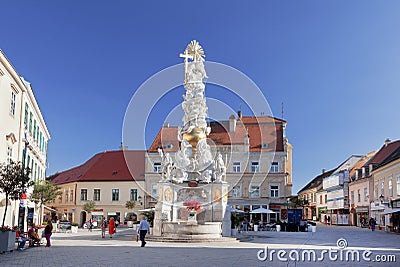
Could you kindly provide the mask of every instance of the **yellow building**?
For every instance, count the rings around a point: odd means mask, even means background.
[[[108,219],[112,217],[119,220],[122,224],[129,220],[137,221],[140,209],[146,208],[144,205],[146,196],[144,190],[144,165],[145,151],[120,150],[116,151],[108,151],[97,154],[80,166],[53,175],[47,178],[61,187],[62,195],[52,204],[57,211],[57,214],[53,214],[53,219],[67,220],[71,222],[76,222],[81,226],[91,218],[93,218],[95,227],[103,216]],[[89,214],[83,210],[83,206],[90,200],[94,201],[96,205],[93,211]],[[135,201],[136,207],[132,210],[127,209],[125,205],[127,201]],[[135,164],[127,164],[126,161],[128,161]],[[130,167],[135,165],[134,169]]]

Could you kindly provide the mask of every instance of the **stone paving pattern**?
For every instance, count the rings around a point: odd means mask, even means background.
[[[100,231],[96,229],[92,232],[81,230],[76,234],[66,233],[55,233],[52,237],[52,247],[48,248],[43,246],[30,248],[23,251],[10,252],[0,255],[0,266],[114,266],[118,267],[125,266],[257,266],[391,266],[400,266],[400,235],[378,231],[373,232],[367,229],[343,226],[327,226],[319,224],[316,233],[306,232],[299,233],[277,232],[249,232],[240,234],[240,241],[192,243],[158,242],[148,241],[145,248],[141,248],[136,239],[135,231],[127,228],[119,229],[117,236],[110,238],[100,239]],[[280,262],[276,258],[272,261],[259,261],[256,253],[267,245],[269,249],[284,249],[288,251],[292,249],[313,249],[320,250],[326,248],[337,248],[336,243],[339,238],[347,239],[349,249],[356,247],[372,250],[374,254],[396,255],[396,262],[381,263],[360,261],[360,262],[330,261],[326,258],[323,262]]]

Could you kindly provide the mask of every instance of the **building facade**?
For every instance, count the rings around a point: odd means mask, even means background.
[[[313,179],[304,187],[298,192],[298,197],[303,200],[305,200],[305,204],[303,207],[303,220],[312,220],[314,221],[321,220],[321,214],[324,220],[327,212],[326,208],[327,206],[326,190],[323,190],[323,186],[322,182],[325,177],[329,177],[335,170],[326,171],[324,169],[321,174],[317,176]]]
[[[373,169],[371,173],[374,186],[374,200],[370,207],[381,207],[384,209],[379,209],[379,212],[374,211],[375,218],[380,229],[388,231],[400,232],[399,215],[400,217],[400,145],[400,141],[396,141],[387,144],[385,148],[392,146],[391,152],[386,154],[387,155],[383,161]]]
[[[327,190],[327,202],[328,216],[330,224],[339,225],[349,225],[350,210],[349,193],[350,171],[353,167],[363,156],[355,156],[353,155],[337,167],[333,173],[328,177],[323,178],[323,190]]]
[[[4,53],[0,49],[0,135],[3,139],[0,143],[0,163],[7,163],[11,161],[22,163],[24,167],[28,167],[32,170],[30,176],[33,181],[37,181],[45,178],[47,162],[47,145],[50,138],[50,135],[38,104],[35,98],[31,84],[19,75]],[[16,225],[18,220],[19,210],[19,201],[11,201],[8,210],[5,223],[8,225]],[[33,188],[27,188],[27,207],[30,221],[38,221],[39,211],[33,202],[28,200]],[[5,203],[4,196],[0,195],[0,216],[3,216],[3,211]],[[24,214],[23,209],[20,214]]]
[[[230,186],[228,205],[248,212],[261,207],[268,208],[274,211],[270,216],[271,221],[287,219],[288,198],[292,195],[292,147],[286,136],[286,121],[267,116],[255,117],[242,116],[239,111],[237,119],[233,114],[228,121],[210,122],[211,131],[208,137],[208,142],[214,155],[221,153],[226,165],[226,180]],[[161,159],[158,152],[159,147],[173,156],[179,148],[177,137],[178,127],[167,127],[162,128],[150,147],[146,159],[146,189],[150,196],[147,200],[147,206],[154,206],[157,202],[157,183],[161,178]],[[264,219],[260,214],[253,214],[251,219],[258,220],[267,220],[266,214]]]
[[[146,194],[144,188],[144,165],[145,151],[119,150],[117,151],[108,151],[97,154],[80,166],[53,175],[47,178],[61,187],[61,196],[52,204],[57,213],[53,215],[53,220],[67,220],[71,222],[75,222],[82,226],[90,219],[93,219],[95,227],[102,217],[118,219],[122,224],[128,221],[137,221],[140,210],[145,208],[145,202]],[[95,209],[89,213],[84,210],[84,205],[89,201],[95,201]],[[133,201],[137,204],[134,209],[129,209],[125,206],[127,201]],[[129,168],[126,161],[130,161],[135,168]]]

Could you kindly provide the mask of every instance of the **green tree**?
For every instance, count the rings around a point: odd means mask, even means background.
[[[84,209],[87,213],[91,214],[91,213],[95,208],[96,204],[93,200],[89,200],[91,201],[86,202],[83,207],[83,211]]]
[[[25,188],[32,186],[33,182],[29,179],[30,169],[28,168],[24,168],[20,162],[17,163],[12,161],[8,164],[0,164],[0,192],[4,193],[6,198],[6,203],[2,222],[2,226],[4,226],[8,206],[9,198],[16,200],[20,199],[21,194]]]
[[[129,210],[133,210],[135,207],[136,206],[136,202],[135,201],[131,201],[130,200],[126,201],[125,207]]]
[[[41,213],[39,214],[42,214],[42,208],[44,204],[54,201],[57,197],[61,195],[62,193],[59,186],[50,181],[42,180],[43,181],[39,181],[34,184],[34,188],[30,198],[31,198],[31,200],[40,205],[40,209]],[[41,217],[39,223],[41,223],[42,216],[39,217]]]

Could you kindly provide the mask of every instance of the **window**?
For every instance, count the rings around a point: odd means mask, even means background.
[[[153,198],[157,198],[158,196],[158,188],[157,184],[153,184],[152,187],[152,196]]]
[[[367,196],[368,194],[366,186],[364,189],[364,202],[368,201],[367,200]]]
[[[233,166],[233,172],[238,173],[242,170],[240,170],[241,165],[240,162],[234,162],[232,168]]]
[[[60,194],[59,197],[59,202],[61,205],[62,201],[62,194]]]
[[[251,172],[255,173],[259,172],[259,162],[252,162],[251,165]]]
[[[384,191],[384,180],[382,180],[381,183],[381,196],[385,196]]]
[[[355,203],[354,195],[354,191],[351,191],[351,203]]]
[[[65,192],[65,202],[66,204],[69,200],[69,192],[67,189]]]
[[[138,196],[137,193],[137,189],[130,189],[130,200],[133,201],[137,201]]]
[[[357,194],[357,201],[360,202],[361,200],[361,191],[362,190],[358,189]]]
[[[162,167],[160,162],[155,162],[153,165],[153,172],[157,173],[161,173],[162,171]]]
[[[319,203],[322,204],[323,203],[322,196],[323,195],[320,195],[320,199]]]
[[[242,196],[241,185],[237,185],[233,187],[232,192],[232,197],[234,198],[238,198]]]
[[[271,185],[270,188],[270,197],[273,198],[278,198],[279,196],[279,186],[277,185]]]
[[[271,165],[270,171],[271,173],[275,173],[279,172],[279,167],[278,162],[272,162]]]
[[[392,176],[389,176],[388,181],[389,196],[389,197],[393,197],[393,189],[392,180]]]
[[[14,91],[12,91],[11,94],[11,101],[10,110],[10,114],[14,116],[15,114],[15,107],[16,99],[16,95]]]
[[[81,194],[80,199],[82,201],[87,201],[87,189],[81,189],[81,193],[80,196]]]
[[[12,149],[9,145],[7,148],[7,163],[10,164],[12,160]]]
[[[94,189],[93,200],[96,201],[100,201],[101,197],[100,199],[100,189]]]
[[[71,189],[70,192],[70,202],[73,202],[74,198],[74,190]]]
[[[378,200],[378,183],[377,181],[374,185],[374,199],[377,200]]]
[[[260,196],[260,187],[258,186],[251,186],[250,189],[250,198],[259,198]]]
[[[119,189],[112,189],[112,201],[119,201]]]
[[[29,110],[28,105],[29,104],[25,103],[25,113],[24,120],[25,128],[27,127],[28,123],[28,117],[29,113],[28,108]]]
[[[325,194],[325,205],[327,202],[327,194]]]
[[[34,120],[33,129],[33,138],[36,143],[36,131],[37,129],[36,124],[36,120]]]
[[[396,187],[397,195],[398,196],[400,196],[400,174],[396,176],[398,177],[396,179],[397,187],[396,185],[397,189]]]
[[[30,112],[29,123],[29,133],[32,134],[32,120],[33,116],[32,112]]]

